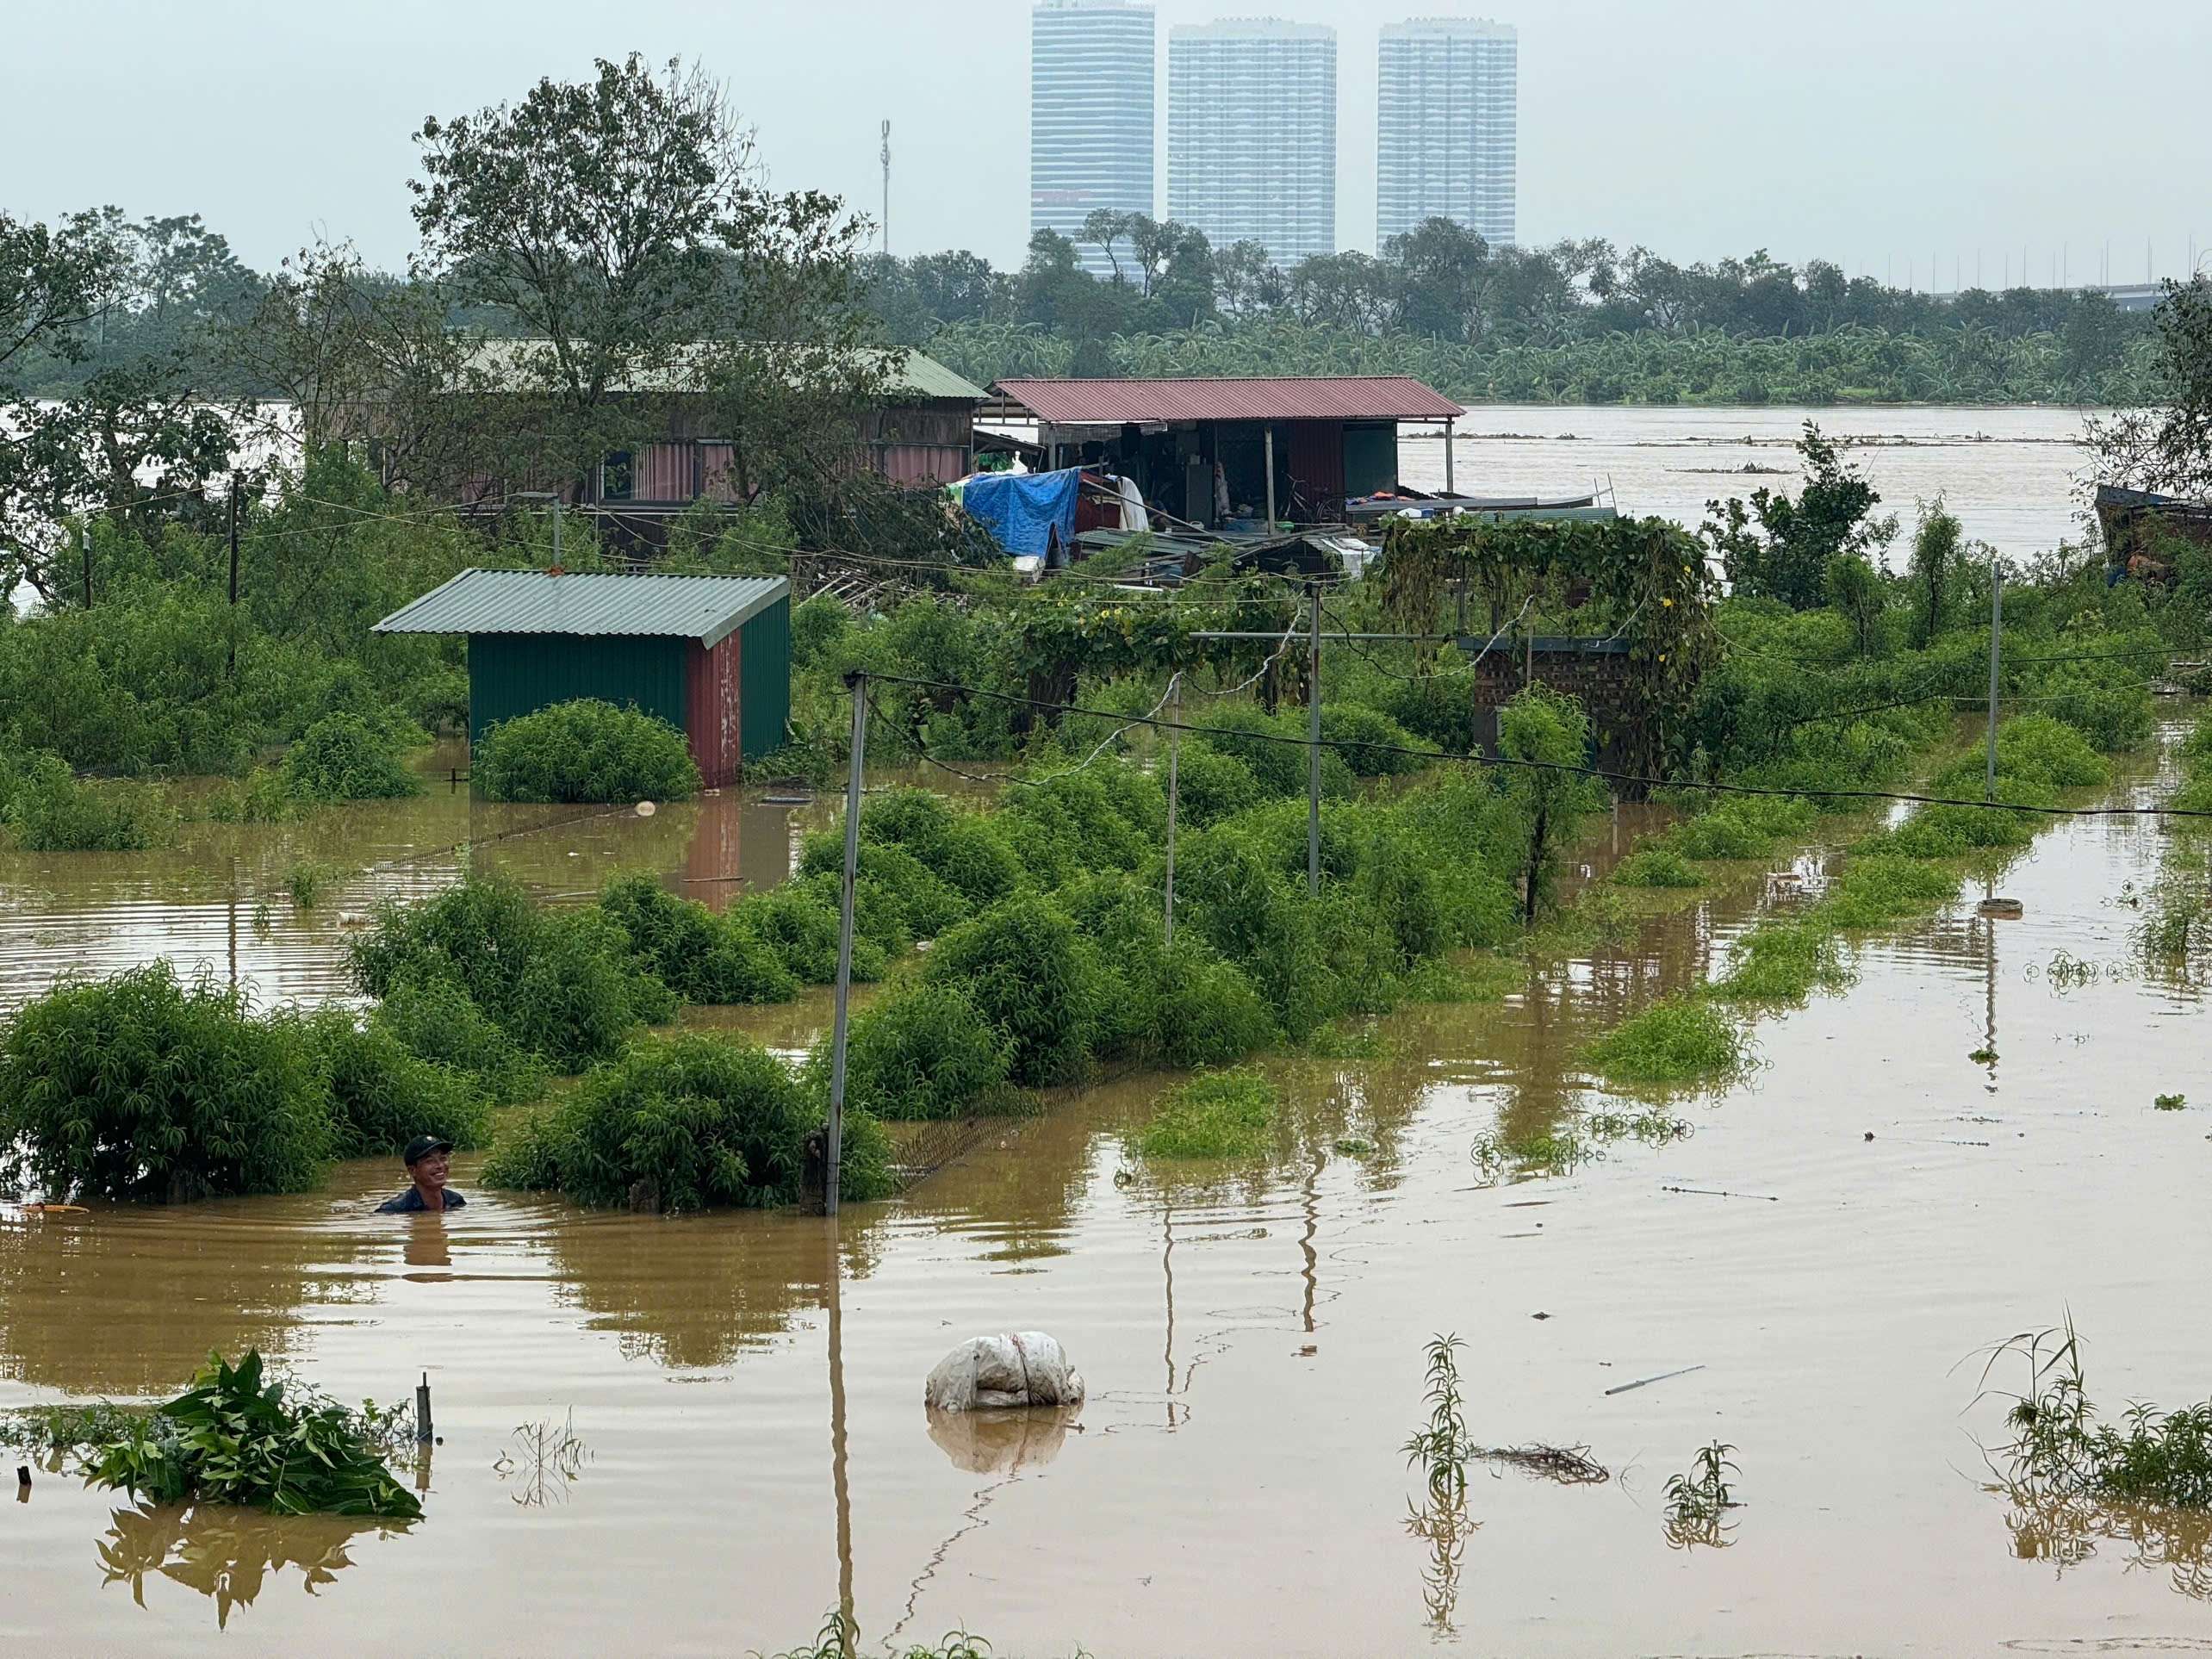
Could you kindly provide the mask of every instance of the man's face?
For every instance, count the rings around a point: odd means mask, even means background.
[[[410,1174],[416,1185],[442,1189],[447,1184],[449,1161],[448,1153],[434,1151],[426,1154],[411,1166]]]

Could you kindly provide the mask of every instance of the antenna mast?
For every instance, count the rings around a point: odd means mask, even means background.
[[[880,158],[883,173],[882,252],[887,257],[889,253],[889,213],[891,155],[889,141],[892,123],[886,119],[881,122],[881,142]]]

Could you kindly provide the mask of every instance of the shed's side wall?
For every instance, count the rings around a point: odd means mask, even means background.
[[[742,692],[742,753],[745,760],[755,760],[784,746],[790,711],[791,641],[790,601],[787,596],[777,600],[743,624],[737,633],[742,643],[737,668]]]
[[[477,634],[469,637],[471,743],[490,724],[575,698],[599,698],[620,706],[633,705],[688,730],[684,655],[687,642],[669,637]]]

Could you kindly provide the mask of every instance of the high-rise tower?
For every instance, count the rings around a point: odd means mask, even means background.
[[[1381,32],[1378,55],[1377,245],[1434,216],[1457,221],[1495,246],[1513,244],[1517,235],[1517,30],[1510,26],[1475,19],[1425,19],[1387,26]]]
[[[1336,38],[1329,28],[1258,18],[1173,27],[1169,41],[1168,215],[1202,230],[1218,249],[1247,239],[1262,244],[1276,263],[1286,268],[1307,255],[1335,252]]]
[[[1051,228],[1076,240],[1085,216],[1098,208],[1149,214],[1154,211],[1154,16],[1152,7],[1116,0],[1039,0],[1032,22],[1031,228]],[[1085,267],[1103,276],[1109,268],[1103,252],[1084,249]]]

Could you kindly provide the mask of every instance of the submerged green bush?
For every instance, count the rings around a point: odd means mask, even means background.
[[[612,878],[600,894],[599,907],[620,929],[634,958],[686,1001],[705,1004],[767,1003],[788,1001],[795,996],[798,981],[779,954],[749,926],[716,915],[705,905],[673,894],[650,873],[634,873]]]
[[[545,1091],[547,1071],[487,1016],[457,980],[433,979],[403,979],[393,985],[369,1016],[370,1026],[389,1032],[407,1050],[424,1059],[466,1075],[492,1105],[510,1105],[536,1099]]]
[[[1771,919],[1750,929],[1739,938],[1729,972],[1714,987],[1724,1001],[1790,1003],[1802,1001],[1816,988],[1840,989],[1850,978],[1832,932],[1816,920]]]
[[[687,1035],[637,1045],[619,1059],[595,1066],[554,1108],[523,1119],[503,1135],[484,1170],[488,1185],[559,1191],[581,1203],[682,1211],[722,1207],[763,1208],[789,1203],[798,1196],[806,1136],[816,1125],[799,1084],[782,1062],[753,1043],[718,1036]],[[844,1119],[840,1196],[857,1202],[892,1191],[887,1139],[867,1114],[851,1110]]]
[[[616,1053],[634,1027],[673,1018],[679,999],[661,979],[637,965],[628,936],[612,917],[594,907],[563,911],[538,909],[510,882],[482,879],[410,905],[385,905],[372,932],[349,947],[349,966],[357,986],[369,996],[382,998],[401,984],[447,982],[457,986],[518,1046],[567,1072]]]
[[[114,852],[141,850],[152,843],[157,798],[140,786],[82,782],[59,756],[44,751],[14,756],[0,752],[0,819],[18,847],[34,852]]]
[[[1011,1038],[981,1016],[959,985],[910,981],[895,987],[851,1021],[847,1058],[847,1104],[886,1121],[914,1121],[957,1117],[980,1106],[1000,1111],[1017,1102],[1007,1084],[1015,1047]],[[828,1099],[830,1058],[826,1035],[809,1057],[809,1081],[821,1099]]]
[[[476,791],[493,800],[570,803],[611,803],[686,798],[698,792],[702,782],[682,730],[659,718],[593,698],[556,704],[492,725],[479,737],[472,758],[472,780]]]
[[[1658,1001],[1592,1041],[1584,1051],[1585,1060],[1607,1078],[1633,1084],[1681,1083],[1725,1078],[1740,1070],[1743,1061],[1743,1035],[1739,1027],[1718,1009],[1700,998],[1676,997]]]
[[[282,770],[286,788],[297,799],[320,802],[407,797],[420,792],[423,780],[403,763],[404,743],[388,729],[374,727],[359,714],[341,711],[326,715],[312,724],[286,754]]]
[[[1706,879],[1692,866],[1686,855],[1670,847],[1655,846],[1638,849],[1616,865],[1609,878],[1614,884],[1624,886],[1651,888],[1689,888],[1701,885]]]
[[[298,1029],[327,1089],[332,1155],[341,1158],[397,1155],[416,1134],[434,1134],[464,1150],[479,1146],[488,1138],[489,1105],[469,1073],[420,1057],[409,1050],[385,1024],[362,1024],[350,1010],[329,1005],[297,1019]]]
[[[1011,1040],[1010,1076],[1017,1082],[1033,1087],[1072,1081],[1084,1072],[1105,1007],[1107,984],[1094,948],[1079,935],[1066,912],[1041,897],[1024,895],[992,907],[939,939],[923,969],[926,981],[958,985],[982,1018]]]
[[[186,986],[165,960],[96,982],[65,983],[22,1007],[0,1033],[0,1175],[55,1195],[177,1201],[231,1194],[301,1191],[311,1187],[331,1150],[332,1133],[325,1087],[309,1047],[293,1023],[255,1018],[242,994],[204,977]]]
[[[1961,879],[1951,870],[1922,859],[1879,853],[1849,856],[1842,872],[1808,916],[1817,924],[1849,931],[1871,930],[1929,913],[1957,897]]]
[[[1137,1152],[1150,1158],[1185,1159],[1250,1156],[1271,1145],[1278,1091],[1265,1078],[1246,1069],[1201,1073],[1166,1090],[1132,1141]]]

